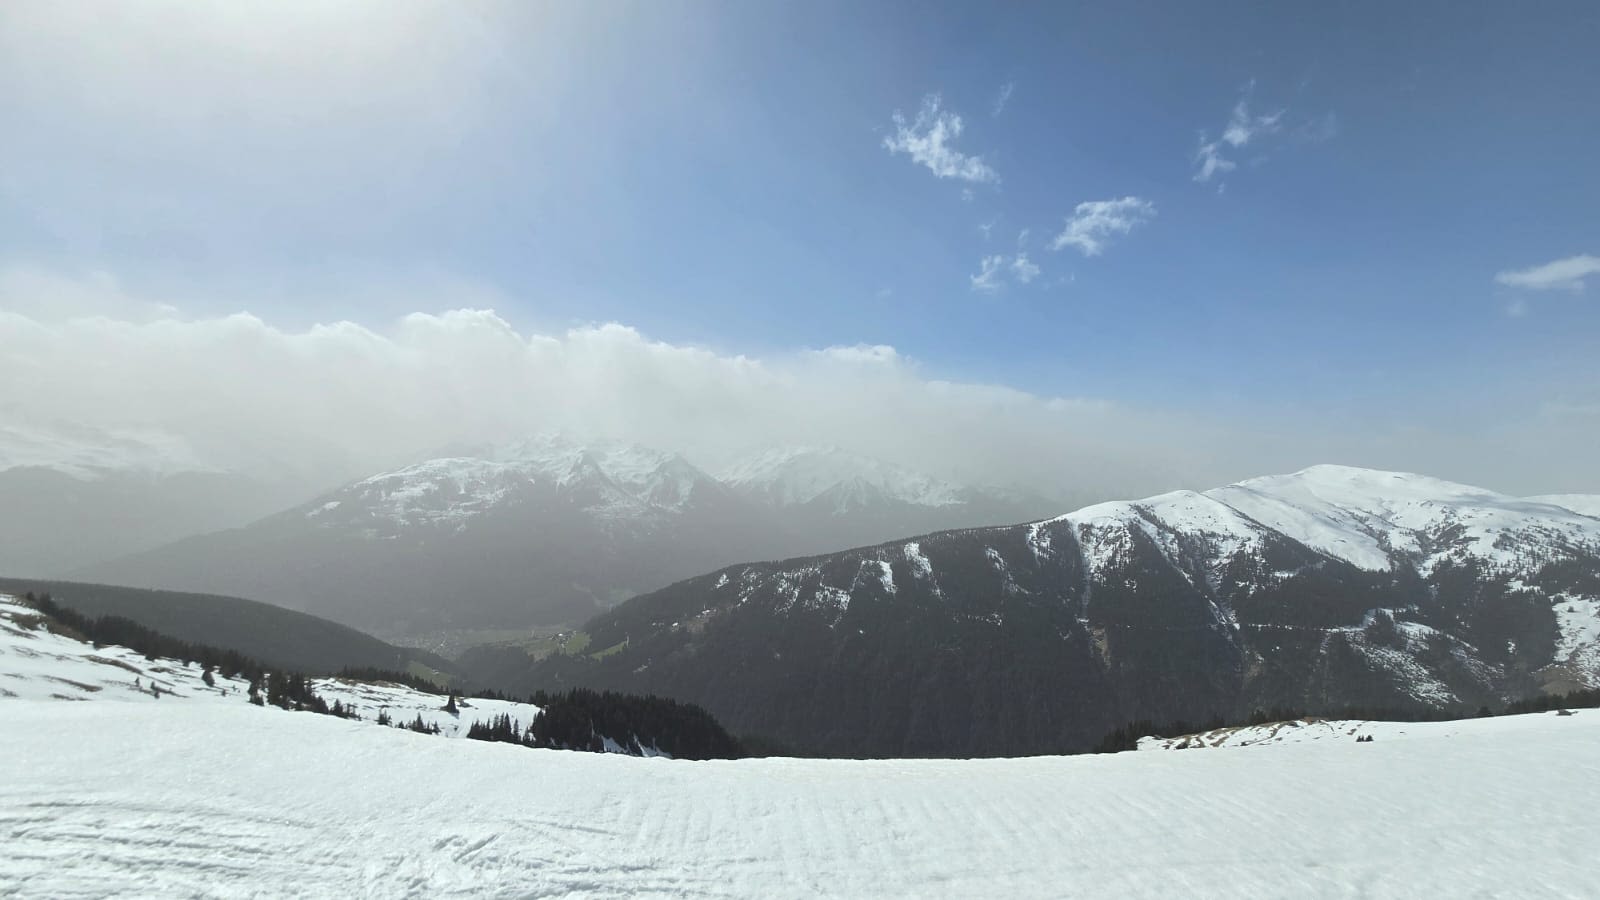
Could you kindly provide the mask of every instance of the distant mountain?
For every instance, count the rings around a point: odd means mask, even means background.
[[[1060,507],[1036,493],[1012,488],[959,485],[880,460],[836,448],[776,448],[746,458],[720,471],[722,481],[739,494],[773,511],[786,528],[806,543],[790,549],[794,552],[815,552],[880,541],[902,535],[952,528],[1014,523],[1040,517]]]
[[[248,522],[283,505],[285,499],[279,486],[233,473],[202,471],[163,473],[114,470],[69,470],[40,466],[0,468],[0,562],[0,573],[45,576],[58,575],[120,556],[151,549],[185,536]]]
[[[12,410],[0,410],[0,527],[0,575],[57,576],[85,566],[156,547],[191,534],[240,525],[277,510],[314,492],[299,493],[289,487],[291,479],[248,475],[208,465],[181,441],[155,434],[115,432],[56,422],[30,422]]]
[[[1291,475],[1258,478],[1203,493],[1183,491],[1134,502],[1103,503],[1032,524],[945,532],[812,558],[734,566],[639,597],[593,620],[585,629],[605,654],[553,656],[527,669],[529,683],[581,685],[656,692],[701,704],[732,728],[834,755],[1011,755],[1082,749],[1124,721],[1242,717],[1255,708],[1475,708],[1531,692],[1600,686],[1600,521],[1562,507],[1410,474],[1320,465]]]
[[[772,555],[786,540],[768,514],[677,455],[631,445],[578,443],[554,435],[479,455],[434,459],[364,479],[242,528],[193,537],[150,551],[89,568],[80,576],[96,580],[243,595],[305,610],[387,636],[419,635],[454,629],[514,628],[576,622],[637,593],[731,561]]]
[[[458,673],[448,662],[416,649],[395,647],[347,626],[269,604],[234,597],[151,590],[96,584],[30,579],[0,578],[0,594],[22,596],[28,593],[47,595],[61,606],[90,617],[117,616],[185,642],[236,651],[266,664],[312,674],[335,674],[348,667],[414,673],[438,684],[450,680]]]
[[[461,643],[482,631],[572,625],[635,595],[732,562],[838,549],[914,529],[1018,521],[1043,504],[1013,493],[953,486],[877,461],[836,451],[787,451],[741,466],[731,482],[717,479],[679,455],[631,444],[579,441],[558,435],[545,435],[505,447],[455,448],[460,453],[373,475],[241,528],[196,536],[73,572],[87,580],[242,595],[312,612],[398,640]]]

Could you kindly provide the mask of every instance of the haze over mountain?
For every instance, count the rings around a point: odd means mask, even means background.
[[[1179,491],[1134,502],[1107,502],[1027,525],[950,531],[812,558],[730,567],[631,600],[585,626],[604,656],[556,655],[522,667],[528,681],[654,690],[703,705],[733,728],[834,755],[1008,755],[1081,749],[1125,721],[1241,717],[1256,707],[1470,710],[1538,691],[1600,686],[1600,520],[1562,507],[1423,476],[1319,465],[1291,475],[1256,478],[1206,492]],[[509,650],[493,661],[502,674],[515,671]]]
[[[1022,520],[1051,504],[1018,491],[962,487],[844,451],[783,451],[736,468],[741,475],[725,484],[676,454],[618,442],[582,442],[550,433],[507,446],[436,459],[373,475],[245,526],[189,538],[155,550],[84,568],[79,578],[240,595],[310,611],[388,636],[415,637],[451,630],[574,624],[633,595],[731,562],[791,556],[960,524],[990,524]]]
[[[83,426],[48,426],[16,419],[0,422],[0,510],[0,575],[54,576],[98,562],[149,549],[186,536],[251,521],[299,498],[307,484],[278,471],[259,470],[251,474],[210,467],[183,445],[149,432],[111,432]]]
[[[854,546],[900,536],[961,526],[1009,523],[1037,517],[1062,506],[1061,502],[1021,488],[961,485],[835,447],[776,448],[738,460],[721,471],[721,479],[737,493],[774,512],[784,528],[799,538],[800,553]]]
[[[1552,494],[1536,496],[1527,498],[1531,501],[1561,506],[1592,517],[1600,517],[1600,494]]]

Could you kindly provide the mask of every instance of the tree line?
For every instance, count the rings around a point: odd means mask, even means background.
[[[503,740],[532,747],[602,752],[607,738],[630,753],[636,744],[684,759],[735,758],[745,755],[740,746],[707,711],[695,705],[658,697],[576,689],[559,694],[536,692],[528,701],[544,711],[525,726],[503,715],[488,723],[474,723],[467,736],[479,740]],[[336,698],[331,705],[315,693],[306,674],[276,670],[239,652],[173,638],[124,617],[112,615],[88,616],[56,603],[49,595],[29,593],[23,598],[64,633],[92,643],[97,648],[118,644],[150,659],[167,658],[202,666],[202,682],[214,687],[214,674],[248,682],[246,697],[251,704],[360,719],[355,710]],[[346,667],[338,675],[352,680],[396,682],[428,694],[449,695],[442,709],[457,714],[455,694],[412,674],[365,667]],[[410,721],[393,721],[387,709],[380,711],[375,722],[433,735],[440,734],[439,725],[425,722],[419,713]],[[510,699],[492,690],[475,695],[493,699]]]
[[[354,718],[354,713],[339,702],[337,711],[313,692],[305,675],[289,672],[273,672],[268,666],[239,652],[185,641],[163,634],[124,617],[109,615],[90,617],[56,603],[48,593],[36,595],[30,592],[23,596],[27,603],[71,634],[90,642],[98,649],[107,645],[118,645],[142,654],[147,661],[163,658],[180,660],[187,666],[198,663],[203,667],[202,681],[213,684],[213,671],[227,678],[248,680],[247,698],[252,704],[276,706],[285,709]]]
[[[625,752],[654,750],[679,759],[728,759],[746,756],[744,749],[703,707],[666,698],[578,688],[561,693],[536,692],[526,701],[543,711],[524,726],[505,713],[487,722],[475,722],[468,731],[468,739],[514,743],[527,747],[604,752],[608,740]],[[504,694],[487,690],[476,695],[484,699],[509,700]]]

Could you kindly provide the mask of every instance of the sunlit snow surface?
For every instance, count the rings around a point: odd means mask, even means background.
[[[703,763],[539,750],[422,735],[371,724],[377,708],[452,725],[438,698],[403,688],[318,680],[318,692],[359,706],[366,722],[250,706],[238,681],[204,686],[197,668],[29,628],[30,609],[5,601],[0,606],[0,836],[0,897],[425,897],[1444,896],[1587,896],[1592,884],[1593,837],[1600,818],[1600,710],[1425,725],[1337,722],[1265,726],[1202,737],[1207,746],[1249,746],[1248,752],[1150,753],[1013,760],[919,761],[753,760]],[[527,705],[474,700],[470,715],[532,715]]]
[[[1547,728],[1546,717],[1563,718],[1552,712],[1499,718],[1489,725],[1488,720],[1472,719],[1418,723],[1310,718],[1251,726],[1228,727],[1169,738],[1145,737],[1138,742],[1140,752],[1202,749],[1261,749],[1318,742],[1344,743],[1362,737],[1384,742],[1405,740],[1480,739],[1485,735],[1516,731],[1544,733]],[[1572,716],[1585,715],[1600,721],[1600,710],[1578,711]]]
[[[1089,506],[1059,518],[1075,526],[1088,570],[1103,573],[1107,568],[1123,563],[1133,551],[1132,533],[1136,530],[1142,532],[1161,547],[1169,559],[1177,559],[1182,555],[1179,540],[1201,538],[1211,543],[1210,557],[1218,569],[1236,555],[1256,551],[1264,538],[1259,525],[1229,506],[1204,494],[1184,490],[1156,496],[1140,501],[1114,501]]]
[[[1573,547],[1592,548],[1600,544],[1600,520],[1545,502],[1514,497],[1420,475],[1321,464],[1289,475],[1261,477],[1205,492],[1210,497],[1306,545],[1369,570],[1389,570],[1403,559],[1426,574],[1445,559],[1475,559],[1499,568],[1515,569],[1544,563]]]
[[[1592,896],[1594,836],[1600,817],[1600,711],[1475,721],[1441,733],[1418,726],[1359,745],[1349,736],[1242,751],[966,761],[865,761],[765,760],[695,763],[537,750],[440,738],[244,704],[11,701],[1,702],[0,785],[0,894],[31,897],[137,896],[498,897],[1374,896]]]
[[[1560,506],[1590,517],[1600,518],[1600,494],[1555,494],[1525,498],[1532,502]]]

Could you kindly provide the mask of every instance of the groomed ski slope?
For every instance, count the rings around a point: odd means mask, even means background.
[[[0,836],[0,895],[23,897],[942,897],[1180,896],[1283,897],[1593,896],[1600,803],[1600,710],[1475,721],[1449,731],[1421,729],[1368,743],[1334,739],[1245,750],[972,761],[822,761],[774,759],[699,763],[538,750],[432,737],[326,717],[237,704],[13,701],[0,702]]]

